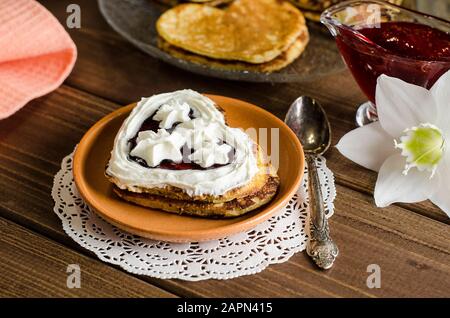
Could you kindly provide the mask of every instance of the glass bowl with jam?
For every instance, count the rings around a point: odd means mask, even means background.
[[[359,107],[356,118],[357,124],[361,126],[377,120],[375,100],[375,94],[377,78],[383,74],[401,79],[406,82],[424,87],[428,89],[435,83],[440,76],[450,69],[450,22],[439,18],[377,0],[353,0],[342,2],[329,8],[321,15],[321,22],[325,24],[335,38],[337,46],[347,66],[361,89],[369,101]]]

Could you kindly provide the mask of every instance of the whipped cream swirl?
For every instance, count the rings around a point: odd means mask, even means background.
[[[258,170],[256,155],[254,152],[255,144],[246,133],[237,128],[232,128],[227,126],[223,115],[216,107],[213,101],[202,95],[192,90],[181,90],[175,92],[156,95],[148,98],[142,98],[125,121],[116,136],[111,156],[106,173],[110,176],[118,187],[136,192],[143,192],[146,188],[172,186],[183,189],[188,195],[221,195],[230,190],[245,185],[254,177]],[[215,164],[226,164],[217,168],[205,170],[169,170],[156,167],[163,159],[169,159],[179,163],[182,159],[181,150],[183,143],[195,151],[188,158],[203,167],[210,167]],[[131,145],[129,141],[137,134],[144,121],[154,115],[153,119],[160,121],[160,128],[157,132],[149,131],[141,131],[136,140],[137,144],[134,149],[130,149]],[[130,154],[144,159],[151,168],[145,167],[129,158]],[[228,153],[234,148],[234,155],[230,163]],[[170,129],[177,122],[175,129],[170,133],[165,129]],[[188,117],[191,111],[193,119]]]
[[[189,114],[190,110],[189,106],[186,102],[180,103],[180,100],[173,99],[168,103],[162,105],[153,118],[160,122],[159,128],[169,129],[177,122],[186,122],[190,120]]]
[[[144,131],[139,133],[137,140],[137,146],[129,153],[133,156],[139,157],[145,160],[150,167],[154,167],[160,164],[164,160],[171,160],[175,162],[180,162],[183,158],[180,148],[184,145],[184,137],[175,132],[170,135],[165,129],[160,129],[157,133],[150,131]]]

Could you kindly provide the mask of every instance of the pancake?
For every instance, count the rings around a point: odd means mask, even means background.
[[[279,178],[261,148],[242,130],[228,126],[225,111],[208,98],[192,90],[181,90],[175,92],[157,95],[142,99],[136,105],[117,133],[110,159],[106,167],[105,174],[108,180],[113,183],[114,192],[122,198],[136,204],[166,211],[200,216],[229,217],[241,215],[268,203],[276,193],[279,183]]]
[[[207,4],[213,6],[218,6],[230,3],[234,1],[235,0],[189,0],[184,2],[188,2],[201,3]]]
[[[313,11],[308,11],[304,10],[303,12],[306,19],[316,22],[320,22],[321,14],[321,12]]]
[[[309,35],[306,26],[304,26],[303,31],[294,43],[286,50],[274,59],[268,62],[258,64],[254,64],[237,61],[228,61],[210,58],[195,54],[172,45],[161,38],[159,39],[158,44],[159,48],[174,57],[180,59],[186,60],[190,62],[207,66],[213,68],[226,70],[245,71],[268,73],[274,72],[282,69],[290,64],[298,58],[304,51],[309,41]]]
[[[320,22],[321,15],[324,10],[333,5],[346,0],[289,0],[296,6],[301,9],[305,17],[309,20],[316,22]],[[385,0],[388,2],[398,5],[402,4],[403,0]]]
[[[270,164],[266,162],[265,157],[260,147],[259,146],[257,151],[258,159],[258,172],[249,183],[245,184],[245,185],[228,191],[222,195],[212,196],[214,195],[197,195],[191,196],[185,193],[182,189],[172,186],[167,186],[163,188],[154,187],[152,188],[139,187],[128,190],[130,192],[161,196],[171,199],[189,201],[199,201],[213,203],[221,203],[248,196],[258,192],[267,182],[269,178],[277,176]],[[121,183],[110,176],[106,175],[106,176],[112,183],[119,184]]]
[[[214,6],[220,6],[231,2],[235,0],[188,0],[184,1],[180,0],[156,0],[157,1],[163,4],[171,6],[174,6],[184,2],[189,2],[200,3],[209,5]],[[149,0],[154,2],[155,0]]]
[[[314,11],[318,11],[320,12],[333,5],[340,2],[345,1],[343,0],[289,0],[293,3],[300,8],[305,10]]]
[[[118,196],[125,200],[141,206],[162,210],[168,212],[203,217],[224,218],[228,218],[240,216],[248,212],[256,209],[268,203],[276,195],[279,184],[279,178],[276,176],[270,176],[264,186],[256,192],[244,197],[236,198],[230,201],[219,203],[192,201],[176,200],[161,196],[153,195],[145,193],[136,193],[124,190],[114,187],[113,190]]]
[[[255,64],[265,63],[274,59],[289,48],[305,30],[305,20],[301,12],[288,2],[276,0],[236,0],[223,10],[211,6],[191,3],[179,5],[163,13],[157,22],[157,30],[160,36],[170,44],[190,52],[211,58],[224,60],[239,61]]]

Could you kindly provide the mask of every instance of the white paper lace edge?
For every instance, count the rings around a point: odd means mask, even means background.
[[[307,192],[307,171],[305,167],[305,176],[297,193],[279,213],[251,230],[221,239],[206,242],[174,243],[150,240],[123,231],[108,223],[91,211],[79,195],[73,180],[72,169],[72,153],[63,159],[60,171],[55,175],[52,196],[55,202],[54,211],[62,221],[64,231],[78,244],[96,254],[101,261],[117,265],[131,273],[165,279],[179,279],[193,281],[208,279],[227,279],[259,273],[271,264],[286,262],[292,255],[305,249],[307,239],[306,228],[308,211]],[[325,158],[319,157],[316,161],[328,218],[334,213],[334,201],[336,192],[333,173],[327,168]]]

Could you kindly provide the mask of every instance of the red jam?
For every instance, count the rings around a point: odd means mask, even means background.
[[[351,30],[343,29],[336,39],[338,47],[347,65],[353,74],[357,82],[370,101],[375,102],[375,94],[376,82],[379,75],[384,74],[402,79],[407,82],[424,87],[428,89],[435,83],[440,76],[450,69],[450,34],[423,24],[408,22],[385,22],[377,26],[367,27],[357,30],[361,35],[356,35]]]

